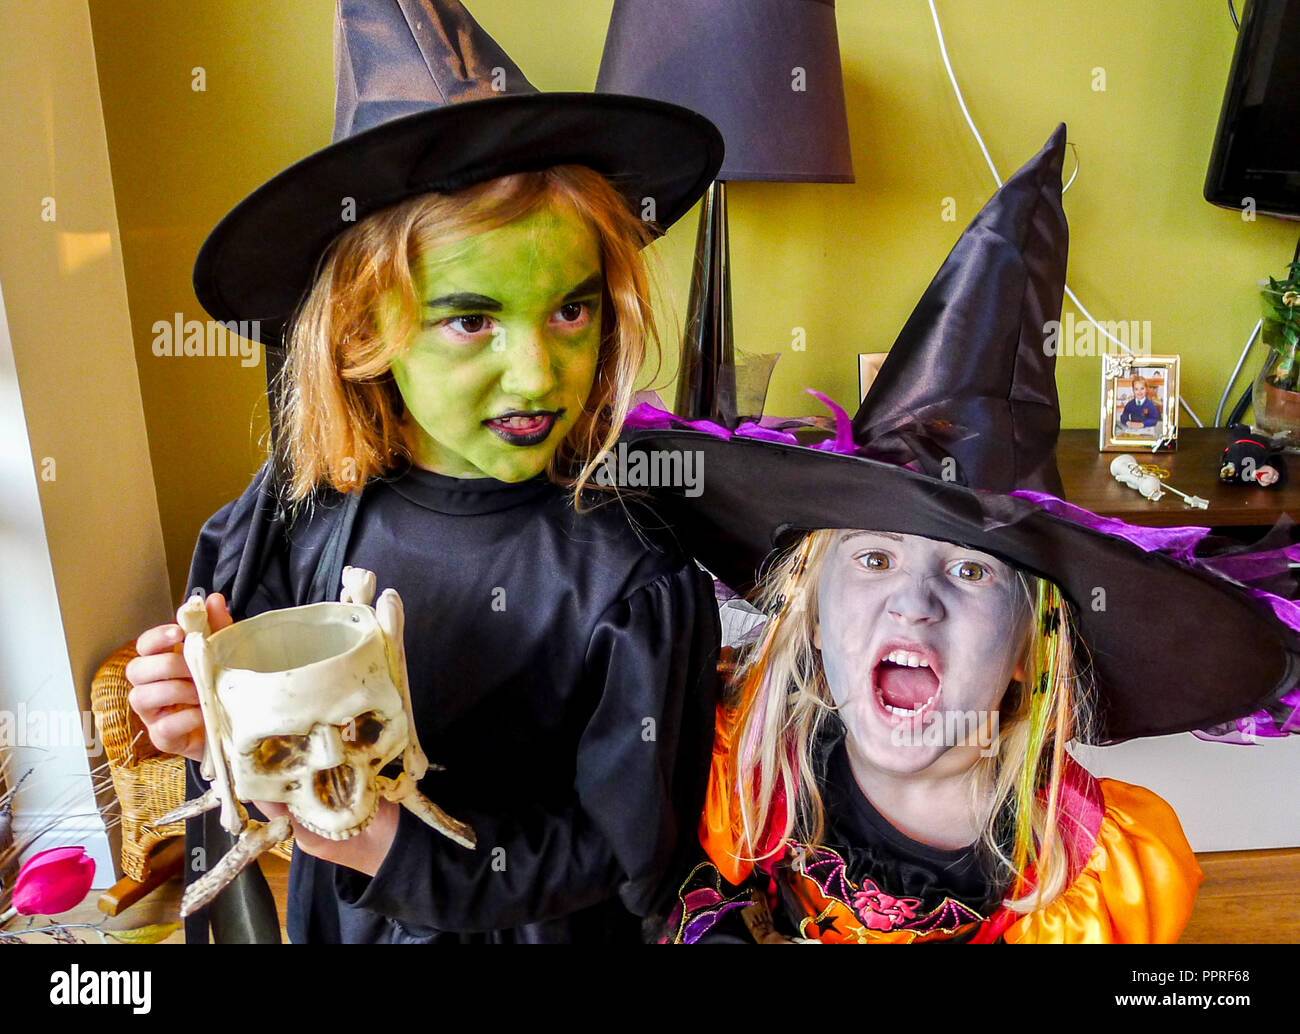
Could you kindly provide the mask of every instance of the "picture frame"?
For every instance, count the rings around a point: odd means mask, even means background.
[[[1150,452],[1169,451],[1176,449],[1180,400],[1180,355],[1103,355],[1102,360],[1101,404],[1099,426],[1099,452],[1124,452],[1140,449]]]
[[[878,352],[876,353],[858,353],[858,368],[859,402],[864,401],[872,383],[879,372],[880,368],[889,352]]]

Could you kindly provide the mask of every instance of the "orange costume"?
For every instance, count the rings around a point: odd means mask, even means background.
[[[681,888],[670,936],[673,941],[815,939],[827,943],[908,943],[945,940],[971,943],[1169,943],[1177,941],[1190,915],[1202,874],[1171,807],[1145,788],[1110,779],[1097,780],[1073,762],[1063,790],[1062,829],[1070,832],[1071,874],[1065,891],[1043,908],[1025,915],[999,905],[982,911],[933,887],[927,899],[904,895],[900,887],[881,884],[892,869],[878,854],[864,864],[854,857],[857,845],[833,843],[811,846],[787,840],[781,852],[756,864],[738,859],[738,816],[733,785],[727,778],[728,741],[735,713],[719,708],[708,794],[698,833],[709,860],[697,866]],[[772,827],[784,828],[784,803],[774,810]],[[1007,888],[991,887],[996,901]],[[835,829],[834,815],[828,815],[828,829]]]

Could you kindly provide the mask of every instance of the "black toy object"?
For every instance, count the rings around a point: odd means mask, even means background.
[[[1229,428],[1230,438],[1220,460],[1219,481],[1230,484],[1253,484],[1258,487],[1276,489],[1286,483],[1286,468],[1281,449],[1274,448],[1268,438],[1252,433],[1246,427],[1238,425]]]

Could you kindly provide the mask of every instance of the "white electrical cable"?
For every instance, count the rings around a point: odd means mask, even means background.
[[[1079,173],[1079,162],[1077,150],[1074,144],[1067,141],[1068,145],[1074,153],[1075,159],[1075,167],[1069,179],[1062,188],[1063,195],[1067,192]]]
[[[1002,180],[980,134],[977,129],[969,112],[949,59],[942,30],[933,0],[928,0],[938,40],[940,52],[959,105],[968,125],[978,144],[997,186],[1002,187]]]
[[[1004,183],[968,110],[949,58],[934,0],[927,0],[938,40],[941,55],[957,100],[968,126],[976,140],[998,188]],[[1109,332],[1092,316],[1066,283],[1064,290],[1078,311],[1105,337],[1130,354],[1132,349]],[[1201,420],[1184,399],[1180,399],[1180,403],[1197,426],[1204,426]],[[1078,171],[1076,158],[1075,176]]]
[[[1262,329],[1262,318],[1257,323],[1240,355],[1237,363],[1228,381],[1216,410],[1215,427],[1220,426],[1224,407],[1238,376],[1253,345],[1257,339]]]

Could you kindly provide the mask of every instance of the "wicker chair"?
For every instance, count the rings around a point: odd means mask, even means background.
[[[159,881],[152,868],[159,844],[184,835],[184,824],[180,822],[158,827],[152,822],[184,801],[184,758],[159,752],[150,739],[142,723],[127,700],[131,687],[124,674],[125,667],[136,654],[134,641],[117,648],[98,669],[92,681],[91,706],[106,753],[114,788],[120,804],[121,826],[121,861],[124,878],[137,885],[155,885]],[[292,837],[275,846],[273,852],[288,860],[292,853]],[[101,909],[109,910],[101,900]],[[134,901],[140,894],[129,895]]]

